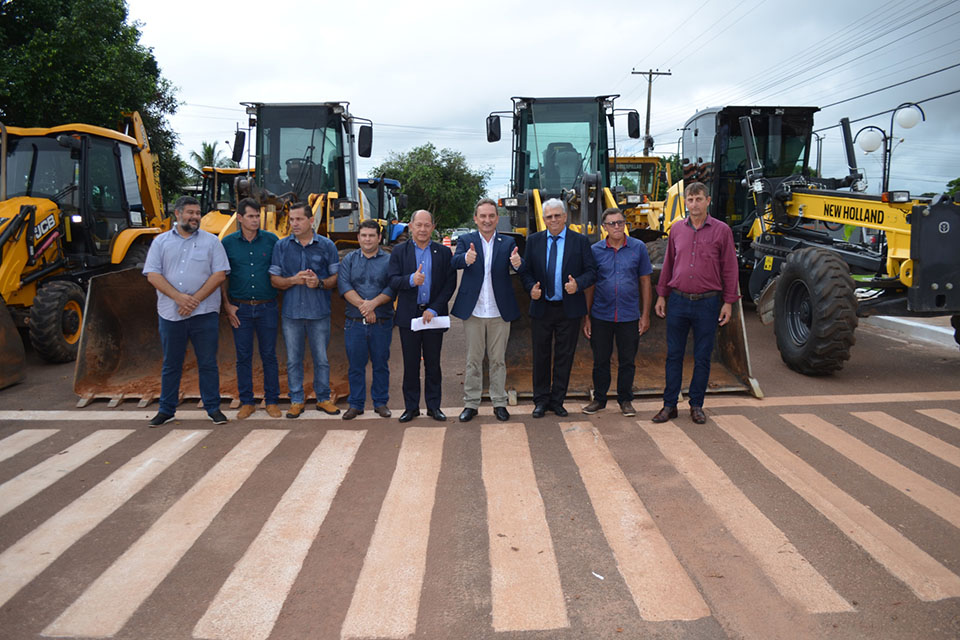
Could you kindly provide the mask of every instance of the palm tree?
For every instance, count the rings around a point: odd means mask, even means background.
[[[192,163],[189,167],[198,175],[202,175],[202,167],[233,167],[238,166],[229,158],[224,156],[223,152],[217,149],[218,142],[209,143],[207,142],[201,142],[201,148],[200,152],[194,151],[190,151],[190,159]]]

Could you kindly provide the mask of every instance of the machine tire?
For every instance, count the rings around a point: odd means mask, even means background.
[[[149,242],[137,241],[130,246],[119,266],[120,269],[135,268],[142,268],[145,263],[149,250]]]
[[[645,243],[651,265],[655,267],[662,267],[663,262],[666,254],[668,238],[664,237],[656,240]]]
[[[954,336],[956,342],[960,346],[960,314],[956,315],[953,315],[951,319],[951,324],[955,331]]]
[[[85,304],[85,294],[81,287],[74,283],[63,281],[53,281],[45,284],[38,290],[30,311],[29,335],[32,346],[45,361],[53,363],[64,363],[74,361],[77,356]]]
[[[826,375],[841,369],[850,356],[850,350],[855,342],[854,332],[858,323],[856,311],[855,285],[845,262],[832,252],[817,248],[804,248],[789,254],[782,269],[776,292],[774,326],[778,349],[784,362],[792,369],[806,375]]]

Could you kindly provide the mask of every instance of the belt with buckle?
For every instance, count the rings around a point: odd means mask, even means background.
[[[231,303],[235,304],[252,305],[256,305],[265,304],[273,301],[273,299],[261,300],[250,300],[234,299],[230,299]]]
[[[418,304],[417,307],[418,311],[424,311],[428,309],[430,305],[426,304]]]
[[[710,291],[702,293],[687,293],[677,290],[675,290],[680,296],[689,300],[697,300],[714,297],[720,295],[721,291]]]

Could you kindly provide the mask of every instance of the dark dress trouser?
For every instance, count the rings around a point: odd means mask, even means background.
[[[562,303],[554,303],[547,301],[544,305],[545,312],[541,318],[531,318],[531,325],[533,356],[533,397],[535,405],[559,406],[563,404],[567,391],[571,369],[577,344],[581,318],[568,318],[564,313]]]
[[[420,378],[420,367],[421,355],[424,365],[424,397],[427,409],[440,409],[442,380],[440,361],[444,331],[438,330],[427,330],[415,332],[410,329],[400,326],[399,330],[403,360],[402,390],[405,410],[414,410],[419,409],[421,393]]]

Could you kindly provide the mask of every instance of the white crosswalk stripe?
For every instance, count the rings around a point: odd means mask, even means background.
[[[626,470],[637,437],[643,441],[645,466],[654,458],[660,469],[646,478],[683,487],[690,509],[708,510],[729,542],[766,582],[770,596],[812,616],[855,612],[848,575],[857,575],[857,565],[836,568],[804,557],[797,531],[752,502],[730,460],[747,460],[779,481],[767,490],[798,496],[826,518],[822,522],[858,545],[895,584],[901,583],[922,602],[960,597],[960,577],[949,568],[959,561],[935,557],[824,474],[782,439],[798,435],[810,447],[853,462],[879,490],[903,492],[908,507],[945,530],[960,529],[959,448],[935,436],[934,421],[960,427],[960,414],[946,409],[924,409],[904,420],[881,411],[852,412],[844,422],[801,413],[781,413],[777,425],[755,422],[731,405],[726,414],[712,415],[707,427],[691,431],[677,424],[635,421],[630,441],[609,437],[602,422],[561,422],[558,431],[533,433],[538,421],[480,424],[478,432],[457,431],[458,443],[479,460],[468,476],[487,531],[467,546],[486,571],[484,597],[465,604],[490,626],[478,635],[506,632],[583,632],[567,560],[586,542],[613,565],[594,583],[607,597],[619,598],[638,621],[679,625],[729,614],[704,585],[716,579],[701,563],[689,562],[690,544],[674,542],[652,495]],[[87,491],[0,550],[0,614],[16,605],[18,616],[39,621],[35,633],[57,637],[148,637],[137,625],[160,587],[213,524],[225,522],[228,504],[263,481],[266,459],[278,460],[294,437],[311,444],[282,487],[274,487],[275,505],[239,524],[250,531],[203,600],[184,632],[203,640],[265,640],[277,634],[290,599],[312,598],[316,594],[293,587],[316,550],[316,540],[348,512],[335,506],[369,484],[370,468],[355,464],[375,439],[369,430],[298,431],[255,429],[245,433],[175,430],[140,446],[130,430],[97,429],[53,455],[32,447],[59,433],[58,429],[23,429],[0,440],[0,457],[11,465],[0,488],[0,526],[53,493],[110,446],[131,458]],[[340,638],[404,638],[417,634],[430,557],[461,532],[434,523],[434,510],[449,507],[450,492],[438,492],[442,468],[459,462],[444,456],[454,432],[442,427],[405,427],[396,449],[376,449],[384,493],[371,502],[369,540],[360,546],[336,624]],[[29,583],[57,591],[58,572],[79,559],[65,552],[95,528],[102,539],[129,525],[113,514],[166,471],[176,474],[184,455],[201,442],[224,447],[190,485],[179,488],[165,509],[105,561],[54,610],[34,616],[28,607],[45,606],[38,600],[9,602]],[[595,517],[594,533],[573,544],[556,519],[569,516],[547,507],[562,503],[573,486],[586,497],[577,503]],[[938,476],[856,438],[867,431],[934,461]],[[563,455],[574,477],[548,483],[534,461],[547,442]],[[726,457],[717,457],[704,434],[723,440]]]

